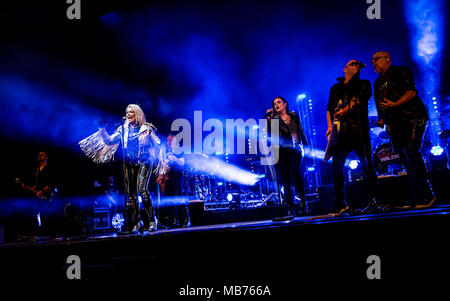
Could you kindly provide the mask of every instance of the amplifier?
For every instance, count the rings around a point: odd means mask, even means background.
[[[94,223],[94,229],[97,230],[105,230],[110,229],[111,225],[111,221],[109,208],[107,207],[99,207],[93,209],[93,215],[94,215],[93,219]]]
[[[409,188],[408,176],[405,174],[400,175],[378,176],[379,197],[379,201],[383,204],[394,206],[401,206],[405,205],[411,197],[411,194]]]

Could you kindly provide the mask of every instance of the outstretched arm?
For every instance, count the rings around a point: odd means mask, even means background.
[[[115,130],[117,131],[112,135],[109,135],[105,129],[106,128],[100,128],[100,134],[105,144],[109,145],[113,145],[119,142],[120,140],[120,134],[119,130]]]

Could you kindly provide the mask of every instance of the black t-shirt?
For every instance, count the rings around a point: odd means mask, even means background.
[[[399,126],[401,127],[411,120],[417,120],[428,121],[428,115],[427,110],[421,99],[417,95],[406,103],[398,107],[386,109],[385,112],[381,109],[380,102],[384,97],[396,103],[408,90],[417,91],[412,73],[408,68],[401,66],[390,66],[384,75],[377,78],[374,85],[374,96],[378,113],[378,116],[382,116],[386,123],[393,127]]]
[[[52,171],[48,164],[41,170],[38,166],[36,173],[35,182],[36,187],[38,191],[42,190],[47,186],[48,186],[53,189],[54,187],[54,176]]]
[[[368,132],[368,106],[369,100],[372,95],[372,91],[370,81],[366,80],[361,80],[354,76],[346,85],[344,82],[344,78],[338,78],[338,83],[332,86],[330,90],[327,108],[333,120],[333,116],[340,100],[342,101],[341,109],[350,103],[351,99],[355,97],[359,104],[356,104],[346,115],[341,118],[341,134],[359,131],[361,128],[364,132]]]

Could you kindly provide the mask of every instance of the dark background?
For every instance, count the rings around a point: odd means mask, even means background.
[[[316,143],[320,149],[325,149],[326,107],[329,89],[343,73],[342,69],[349,59],[359,59],[368,65],[360,77],[374,81],[377,76],[370,63],[373,53],[379,50],[390,51],[394,65],[406,65],[414,72],[420,90],[422,75],[412,56],[411,39],[405,18],[403,1],[382,1],[381,20],[370,20],[366,18],[367,1],[175,1],[81,1],[81,20],[68,20],[66,16],[67,4],[63,1],[6,1],[0,13],[1,40],[0,57],[0,130],[3,164],[1,198],[15,196],[14,178],[19,176],[31,181],[35,170],[37,153],[42,149],[50,151],[50,161],[57,169],[59,186],[66,195],[84,194],[94,178],[104,178],[109,174],[120,175],[120,162],[97,166],[82,154],[77,143],[97,130],[97,119],[110,121],[109,131],[114,130],[114,124],[121,121],[127,103],[141,104],[149,121],[157,125],[159,134],[163,136],[170,132],[170,124],[177,118],[193,119],[193,110],[203,110],[203,118],[260,119],[276,95],[286,96],[294,110],[296,95],[305,92],[314,104],[312,119],[318,133]],[[438,95],[443,112],[448,110],[449,57],[445,51],[447,41],[442,41],[441,89]],[[371,98],[370,115],[377,115]],[[448,21],[444,19],[444,28],[448,30]],[[329,180],[324,167],[325,183]]]

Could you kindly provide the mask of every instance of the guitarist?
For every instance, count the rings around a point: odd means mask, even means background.
[[[39,162],[39,166],[36,171],[35,176],[35,183],[33,186],[29,186],[22,182],[20,182],[22,189],[32,192],[36,197],[40,199],[49,201],[51,197],[53,191],[54,183],[54,179],[51,170],[48,165],[48,154],[44,151],[40,151],[38,155],[37,160]]]
[[[335,213],[342,214],[351,210],[344,199],[344,181],[343,168],[348,155],[352,151],[357,155],[362,165],[365,177],[368,178],[369,184],[373,194],[376,198],[377,190],[377,178],[372,165],[370,139],[368,121],[368,103],[372,93],[370,80],[360,80],[360,70],[366,66],[357,60],[351,60],[344,66],[344,77],[337,78],[338,83],[334,84],[330,90],[327,108],[327,118],[328,128],[326,133],[327,137],[330,135],[335,121],[339,121],[340,124],[338,137],[333,152],[332,166],[333,172],[333,179],[335,191]]]
[[[46,212],[49,206],[54,205],[50,202],[52,202],[52,198],[54,191],[54,182],[55,180],[54,175],[49,165],[48,161],[49,157],[47,151],[40,151],[38,154],[37,160],[39,164],[35,174],[35,182],[33,186],[29,186],[24,183],[19,181],[21,188],[32,193],[36,196],[36,200],[33,205],[32,212],[34,222],[32,223],[37,225],[33,231],[35,233],[39,232],[42,233],[42,229],[41,225],[43,225],[47,222],[46,217]],[[44,213],[44,216],[41,214]]]
[[[377,123],[380,126],[387,125],[394,151],[400,155],[400,159],[407,172],[411,191],[413,198],[410,202],[411,208],[415,208],[415,205],[420,202],[434,202],[434,195],[427,178],[426,169],[421,152],[420,151],[423,137],[429,117],[425,105],[419,97],[411,71],[402,66],[391,66],[391,58],[389,53],[384,51],[378,51],[373,56],[372,63],[375,70],[379,75],[374,84],[374,96],[378,113],[379,119]]]

